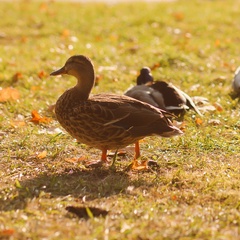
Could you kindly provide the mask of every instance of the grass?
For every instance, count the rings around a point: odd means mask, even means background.
[[[0,239],[160,239],[239,239],[239,204],[240,194],[239,187],[240,129],[239,114],[239,99],[231,99],[231,79],[240,62],[239,29],[239,0],[220,1],[190,1],[182,0],[177,2],[108,4],[102,3],[69,3],[20,1],[14,3],[0,2],[0,14],[2,18],[0,25],[0,83],[2,88],[13,87],[21,94],[17,100],[0,103],[0,212]],[[153,159],[159,163],[161,168],[143,172],[125,171],[133,156],[130,150],[125,156],[118,156],[115,169],[102,168],[90,169],[85,168],[81,161],[74,161],[73,156],[96,160],[101,156],[99,151],[77,143],[67,134],[52,132],[61,127],[48,109],[64,91],[76,82],[72,77],[54,78],[47,74],[63,65],[68,57],[74,54],[85,54],[93,59],[98,76],[98,82],[92,93],[109,92],[122,94],[135,80],[141,66],[156,66],[153,72],[155,78],[169,80],[192,96],[203,96],[209,99],[211,104],[221,104],[223,111],[205,112],[202,124],[196,124],[196,116],[192,111],[187,114],[184,121],[185,127],[185,136],[170,139],[146,138],[141,142],[142,159]],[[91,217],[87,220],[81,219],[64,209],[68,206],[82,206],[103,208],[109,211],[106,217]],[[54,118],[50,123],[35,124],[30,121],[31,113],[35,109],[43,116]],[[210,124],[213,119],[219,120],[218,124]]]

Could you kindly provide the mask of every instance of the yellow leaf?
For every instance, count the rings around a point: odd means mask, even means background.
[[[15,100],[19,99],[20,95],[18,90],[14,88],[10,87],[2,89],[0,91],[0,102],[4,102],[8,101]]]
[[[10,120],[10,125],[13,127],[23,127],[27,124],[23,121],[13,120],[11,122]]]

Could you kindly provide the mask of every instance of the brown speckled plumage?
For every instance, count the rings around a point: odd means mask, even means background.
[[[94,84],[95,77],[93,65],[90,59],[81,55],[70,57],[62,68],[50,74],[52,75],[67,74],[75,76],[78,80],[76,86],[64,92],[57,101],[55,109],[56,115],[59,122],[66,131],[80,142],[99,149],[105,152],[110,149],[118,149],[138,141],[146,136],[157,135],[165,137],[169,137],[183,133],[172,124],[168,118],[170,115],[166,112],[134,99],[126,96],[122,96],[111,94],[97,94],[89,97],[90,92]],[[106,160],[105,157],[102,156],[102,160]]]

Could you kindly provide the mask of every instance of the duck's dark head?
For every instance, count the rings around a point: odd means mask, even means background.
[[[149,67],[144,67],[140,70],[140,74],[137,78],[137,85],[140,85],[145,84],[150,82],[154,82],[152,81],[154,80]]]

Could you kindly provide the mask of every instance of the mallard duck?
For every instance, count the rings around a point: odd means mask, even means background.
[[[107,150],[116,150],[131,144],[135,143],[135,153],[134,162],[140,155],[139,140],[147,136],[156,135],[163,137],[171,137],[177,135],[182,134],[181,130],[174,126],[168,118],[171,114],[147,104],[124,95],[107,94],[97,94],[89,97],[95,81],[95,75],[93,63],[88,57],[81,55],[74,55],[68,59],[63,67],[51,73],[52,76],[66,74],[71,75],[77,78],[77,84],[63,93],[56,102],[55,111],[57,119],[62,126],[71,136],[79,141],[79,142],[101,150],[102,152],[101,161],[107,163]]]
[[[191,108],[194,109],[197,114],[202,115],[192,100],[190,96],[189,96],[184,92],[173,85],[164,81],[154,81],[151,72],[150,68],[146,67],[143,67],[140,72],[140,74],[137,78],[137,85],[127,90],[124,94],[139,100],[150,104],[161,109],[168,111],[177,115],[184,115],[185,111]]]
[[[239,96],[240,92],[240,67],[238,67],[235,72],[234,77],[232,84],[233,89],[234,93],[238,94]]]

